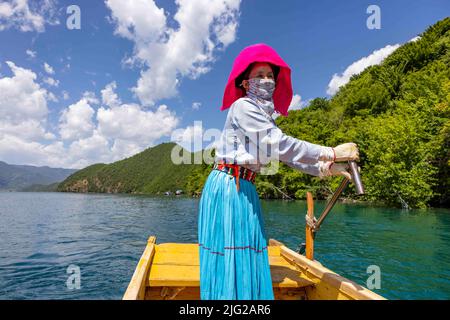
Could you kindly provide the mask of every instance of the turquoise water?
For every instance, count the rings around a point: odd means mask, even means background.
[[[0,194],[0,299],[120,299],[126,288],[149,235],[157,235],[157,242],[197,242],[197,217],[198,199],[185,198],[95,194],[37,193],[24,193],[6,192]],[[332,270],[364,286],[368,277],[367,266],[378,265],[381,271],[381,289],[374,291],[390,299],[450,299],[450,210],[440,209],[410,211],[350,204],[337,204],[323,225],[316,238],[316,259]],[[262,203],[267,235],[280,241],[295,250],[304,239],[304,217],[306,210],[305,202],[264,201]],[[67,269],[70,264],[80,268],[80,289],[69,289],[66,284],[68,277]],[[325,202],[316,202],[316,217],[320,212]]]

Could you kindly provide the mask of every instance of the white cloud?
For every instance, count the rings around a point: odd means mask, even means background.
[[[115,33],[134,42],[134,49],[133,56],[125,60],[127,64],[139,63],[145,66],[141,73],[136,86],[132,89],[143,105],[153,105],[158,100],[175,96],[182,76],[194,79],[209,71],[211,63],[215,60],[214,53],[216,49],[223,49],[235,40],[239,10],[240,0],[201,0],[197,1],[185,0],[176,1],[178,9],[173,19],[179,24],[177,28],[169,27],[168,15],[151,0],[124,1],[118,0],[107,0],[106,3],[111,11],[111,20],[115,25]]]
[[[105,105],[112,107],[120,105],[121,103],[120,99],[119,99],[117,93],[116,95],[115,90],[117,87],[116,82],[110,82],[102,91],[101,89],[102,101]]]
[[[89,104],[86,98],[83,98],[76,103],[71,105],[64,110],[63,111],[60,118],[59,131],[60,135],[63,140],[70,140],[83,139],[89,137],[93,133],[95,126],[93,122],[93,116],[95,112],[93,108]]]
[[[102,100],[107,101],[110,106],[95,108],[99,101],[94,92],[88,91],[84,92],[80,100],[64,109],[60,114],[55,134],[47,130],[49,113],[47,102],[56,100],[55,96],[40,86],[36,81],[37,75],[30,70],[18,67],[8,60],[7,64],[10,68],[14,76],[0,78],[0,159],[10,163],[37,165],[47,165],[55,167],[81,168],[96,162],[110,163],[135,154],[155,144],[157,140],[165,136],[169,137],[180,121],[176,114],[165,105],[161,105],[153,111],[149,111],[137,104],[122,104],[113,90],[117,87],[113,81],[102,90]],[[63,96],[68,93],[63,90]]]
[[[44,65],[44,69],[46,72],[47,73],[51,75],[53,75],[55,73],[53,68],[47,63],[45,61]]]
[[[85,91],[83,94],[83,99],[85,99],[88,103],[93,104],[98,104],[99,102],[99,101],[94,92],[90,91]]]
[[[202,121],[195,121],[193,126],[188,126],[185,128],[181,128],[177,129],[172,132],[171,141],[175,142],[182,147],[187,150],[191,152],[195,152],[200,151],[203,147],[203,138],[204,130],[202,126]]]
[[[33,51],[29,49],[28,50],[27,48],[26,53],[30,58],[35,58],[37,54],[36,51]]]
[[[192,107],[192,109],[196,110],[200,110],[198,109],[200,108],[202,104],[199,102],[193,102]]]
[[[23,121],[17,122],[11,122],[0,120],[0,135],[10,135],[22,138],[27,140],[34,139],[38,140],[42,139],[49,140],[55,139],[55,135],[49,132],[46,132],[45,127],[44,129],[43,124],[40,120],[32,119],[24,119]]]
[[[59,24],[57,17],[57,8],[55,0],[42,0],[38,1],[18,0],[13,0],[0,3],[0,31],[12,28],[17,29],[23,32],[35,31],[40,32],[44,32],[46,24],[51,25],[55,25]]]
[[[47,99],[49,101],[58,102],[58,100],[55,95],[51,92],[48,92]]]
[[[47,105],[47,98],[49,97],[49,93],[36,82],[36,74],[30,70],[18,67],[11,61],[6,62],[14,75],[11,77],[0,78],[0,119],[13,122],[18,122],[24,119],[31,119],[40,120],[46,117],[48,112]]]
[[[166,25],[166,19],[164,11],[162,8],[158,8],[154,1],[150,0],[122,1],[118,0],[107,0],[106,3],[112,12],[112,18],[116,25],[115,33],[130,40],[142,41],[146,42],[158,40]]]
[[[304,108],[306,105],[305,101],[303,101],[300,95],[296,94],[294,94],[293,98],[290,105],[289,110],[298,110]]]
[[[143,146],[133,141],[118,138],[116,139],[115,139],[113,144],[111,148],[112,157],[111,160],[113,161],[117,161],[122,159],[136,154],[142,151],[144,148]]]
[[[42,166],[47,165],[53,167],[60,167],[65,164],[61,161],[65,154],[62,142],[55,142],[48,145],[26,139],[16,135],[4,134],[0,134],[0,158],[7,163],[16,164],[26,164]]]
[[[349,81],[352,76],[361,73],[365,69],[370,66],[379,64],[388,56],[400,46],[400,44],[393,45],[388,45],[383,48],[373,51],[368,57],[364,57],[353,63],[345,69],[342,74],[334,74],[331,80],[328,85],[327,94],[334,95],[338,91],[340,87],[344,85]]]
[[[55,80],[55,79],[50,77],[46,77],[43,81],[47,84],[51,86],[53,86],[58,87],[59,85],[59,80]]]
[[[161,105],[154,111],[145,110],[139,104],[122,104],[114,91],[116,87],[115,83],[111,83],[101,90],[103,102],[108,101],[110,106],[98,108],[96,112],[90,103],[99,103],[93,92],[85,92],[80,100],[63,111],[60,121],[60,134],[62,139],[71,143],[66,151],[66,156],[65,160],[66,166],[80,168],[96,162],[110,163],[133,155],[155,144],[157,140],[165,136],[170,136],[171,132],[177,127],[179,120],[174,112],[170,111],[166,105]]]
[[[174,113],[170,111],[166,105],[161,105],[154,111],[146,111],[136,104],[124,104],[117,107],[109,108],[99,108],[97,114],[98,126],[100,133],[110,138],[126,140],[143,145],[152,144],[158,139],[164,136],[169,136],[178,124],[179,120]]]
[[[68,92],[64,90],[63,89],[62,94],[63,100],[68,100],[70,97]]]
[[[97,162],[101,162],[106,163],[111,162],[112,155],[109,146],[109,142],[107,138],[98,132],[98,130],[94,130],[92,134],[88,137],[74,141],[70,146],[68,152],[72,161],[71,166],[78,168],[84,167],[93,163]]]
[[[46,141],[55,139],[55,135],[46,130],[48,110],[47,105],[47,100],[51,100],[55,97],[39,85],[36,81],[36,74],[30,70],[18,67],[11,61],[6,62],[13,74],[12,77],[6,77],[0,78],[0,159],[7,159],[14,158],[18,151],[11,151],[10,148],[17,148],[21,145],[30,140],[37,141]],[[25,141],[23,143],[14,144],[17,139]]]
[[[30,70],[16,66],[13,62],[7,60],[7,64],[13,73],[12,77],[6,77],[0,78],[0,159],[12,163],[24,163],[42,165],[52,165],[56,164],[55,159],[61,159],[61,153],[57,151],[61,149],[61,143],[55,142],[56,136],[47,130],[47,118],[49,111],[47,107],[47,102],[52,101],[56,99],[53,94],[47,91],[36,82],[37,75]]]

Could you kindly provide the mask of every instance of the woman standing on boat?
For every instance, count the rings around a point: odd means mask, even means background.
[[[346,143],[333,148],[314,144],[285,135],[276,125],[272,117],[274,111],[286,116],[292,98],[291,69],[270,46],[263,44],[256,44],[243,49],[235,60],[225,90],[221,110],[229,109],[222,135],[216,146],[215,164],[205,183],[199,205],[198,230],[200,265],[200,299],[205,300],[274,300],[267,246],[267,241],[259,198],[254,183],[256,173],[263,173],[270,161],[281,161],[294,168],[311,175],[322,177],[334,175],[342,175],[351,178],[347,165],[334,161],[358,160],[358,149],[354,143]]]

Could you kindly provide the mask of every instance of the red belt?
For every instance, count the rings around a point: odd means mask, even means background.
[[[254,183],[256,176],[256,172],[241,166],[237,164],[232,164],[221,162],[217,163],[215,163],[213,169],[225,172],[230,175],[235,177],[236,183],[237,191],[239,191],[239,179],[241,178],[250,182],[254,184]]]

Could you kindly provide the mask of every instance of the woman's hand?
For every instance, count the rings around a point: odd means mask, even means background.
[[[325,161],[342,162],[352,160],[359,161],[359,153],[357,145],[354,143],[345,143],[337,146],[333,148],[329,147],[322,147],[322,149],[319,158],[320,161]]]
[[[321,163],[321,171],[324,177],[325,176],[343,176],[352,181],[352,177],[350,172],[348,171],[349,167],[348,163],[336,163],[332,161],[329,161]]]
[[[335,154],[335,158],[334,161],[337,162],[349,161],[353,160],[358,161],[359,159],[359,151],[357,145],[354,143],[344,143],[333,148]]]

